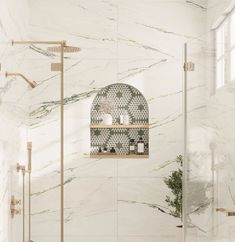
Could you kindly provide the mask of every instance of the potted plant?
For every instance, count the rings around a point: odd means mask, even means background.
[[[170,208],[170,215],[174,216],[172,217],[180,218],[182,222],[182,182],[183,170],[182,172],[183,159],[182,155],[180,155],[176,157],[177,158],[173,161],[177,163],[178,167],[176,170],[172,171],[170,175],[168,177],[164,178],[164,182],[171,191],[172,195],[171,197],[167,195],[165,201]],[[176,227],[182,227],[182,225],[180,225]]]
[[[182,214],[183,200],[182,202],[183,194],[182,190],[183,181],[182,183],[183,173],[183,156],[179,154],[173,162],[177,164],[177,168],[171,172],[168,177],[164,178],[164,182],[171,191],[171,196],[167,195],[165,200],[170,210],[169,214],[176,218],[180,218],[182,223]],[[190,217],[191,214],[199,214],[203,213],[207,209],[211,202],[211,199],[207,197],[207,192],[211,185],[209,182],[198,180],[189,180],[187,186],[189,192],[187,202],[187,224],[191,227],[193,227]],[[182,228],[183,226],[182,224],[176,227]]]

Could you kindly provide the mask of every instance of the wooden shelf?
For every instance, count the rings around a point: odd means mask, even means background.
[[[136,154],[132,155],[118,154],[92,154],[91,153],[90,158],[110,158],[108,159],[112,158],[127,159],[140,159],[149,158],[149,155],[134,155]]]
[[[108,125],[96,124],[92,124],[91,123],[90,128],[96,128],[105,129],[109,128],[110,129],[114,128],[133,129],[144,129],[149,128],[149,124],[144,124],[140,125],[138,124],[122,125],[119,124],[115,125]]]

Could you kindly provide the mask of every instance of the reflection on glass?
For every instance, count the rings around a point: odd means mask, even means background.
[[[224,38],[224,28],[222,25],[216,32],[216,58],[219,59],[223,54],[224,56],[224,45],[225,47],[224,41],[225,43]]]
[[[225,82],[224,77],[225,73],[224,72],[224,59],[221,59],[221,60],[217,62],[216,73],[216,88],[219,88],[223,86]]]
[[[231,17],[230,34],[231,32],[231,46],[234,46],[235,44],[235,12],[234,12]]]

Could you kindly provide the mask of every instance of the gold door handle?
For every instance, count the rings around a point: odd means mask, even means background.
[[[228,210],[224,208],[216,208],[217,213],[218,212],[221,212],[226,214],[226,216],[235,216],[235,211]]]

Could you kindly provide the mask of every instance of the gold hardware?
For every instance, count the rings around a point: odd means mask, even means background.
[[[13,73],[5,72],[5,77],[7,78],[9,76],[19,76],[25,80],[32,88],[35,88],[37,85],[38,84],[34,81],[32,81],[25,77],[23,74],[19,73]]]
[[[192,62],[187,62],[185,63],[184,64],[184,68],[183,66],[184,70],[185,71],[195,71],[195,64]]]
[[[17,205],[21,205],[21,200],[20,199],[16,199],[15,196],[12,196],[11,199],[11,205],[16,206]]]
[[[14,195],[13,197],[12,195],[10,205],[10,209],[12,220],[16,214],[17,215],[21,213],[21,210],[20,209],[16,209],[16,205],[20,205],[21,204],[21,200],[16,199]]]
[[[28,233],[29,241],[31,241],[31,179],[32,163],[32,142],[27,142],[28,158]]]
[[[17,215],[21,214],[21,210],[19,209],[11,209],[11,214],[12,220],[16,214]]]
[[[58,52],[59,50],[60,54],[60,60],[61,64],[60,75],[60,112],[60,136],[61,134],[60,141],[60,242],[64,242],[64,52],[75,52],[80,51],[80,48],[76,47],[67,46],[65,41],[12,41],[12,45],[17,44],[47,44],[60,45],[57,48],[52,46],[52,48],[48,51]],[[30,236],[29,238],[29,242],[31,240]],[[23,238],[24,240],[24,236],[23,234]]]
[[[226,214],[226,216],[235,216],[235,211],[230,211],[224,208],[216,208],[217,213],[218,212],[221,212]]]
[[[27,142],[27,148],[28,150],[32,150],[32,142]]]
[[[69,46],[66,45],[64,41],[63,52],[68,53],[73,53],[81,51],[81,49],[79,47]],[[52,47],[48,47],[47,50],[51,52],[61,52],[61,46],[50,46]]]
[[[61,67],[62,69],[61,63],[51,63],[51,71],[61,71]]]

